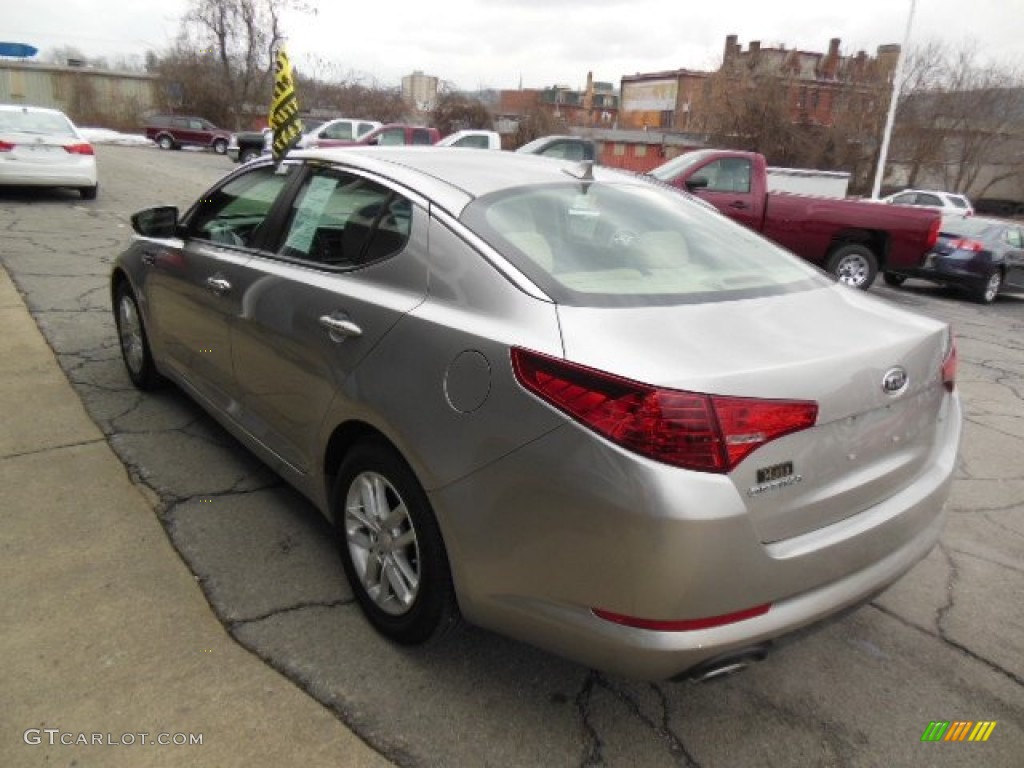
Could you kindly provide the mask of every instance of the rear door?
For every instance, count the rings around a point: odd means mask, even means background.
[[[292,204],[274,252],[265,251],[244,265],[246,289],[232,336],[234,368],[241,393],[239,418],[245,429],[295,469],[305,473],[314,469],[322,420],[335,398],[340,396],[350,374],[402,316],[421,303],[428,287],[425,268],[412,268],[402,256],[408,248],[426,248],[426,212],[386,184],[337,169],[321,166],[310,168]]]
[[[1019,290],[1024,290],[1024,231],[1015,225],[1007,229],[1005,237],[1009,247],[1005,254],[1006,272],[1005,283],[1009,286]]]

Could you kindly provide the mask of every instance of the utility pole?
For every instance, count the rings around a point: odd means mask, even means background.
[[[903,40],[894,74],[892,95],[881,145],[871,197],[876,200],[879,196],[886,164],[891,135],[902,82],[902,71],[908,48],[909,41],[916,0],[910,0],[910,8]]]

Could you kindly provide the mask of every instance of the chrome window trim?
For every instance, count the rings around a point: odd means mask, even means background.
[[[520,271],[495,249],[474,233],[465,227],[459,220],[443,209],[432,205],[429,210],[432,217],[441,223],[483,256],[490,264],[519,289],[531,297],[550,303],[555,303],[553,299],[524,274]]]

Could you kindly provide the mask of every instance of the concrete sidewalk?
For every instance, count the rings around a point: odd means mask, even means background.
[[[385,766],[390,764],[351,733],[332,713],[234,642],[213,616],[197,584],[168,541],[151,505],[132,482],[81,404],[5,271],[0,267],[0,483],[0,659],[0,766],[15,768],[40,765],[115,766]],[[200,739],[202,744],[156,744]]]

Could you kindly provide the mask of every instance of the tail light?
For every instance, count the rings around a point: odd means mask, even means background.
[[[0,141],[0,152],[10,152],[15,148],[15,144],[4,141]]]
[[[958,365],[958,354],[954,336],[953,336],[951,329],[948,333],[946,349],[941,367],[941,375],[944,388],[948,391],[952,392],[955,387],[955,383]]]
[[[983,243],[978,241],[965,238],[958,238],[949,241],[948,245],[953,250],[958,250],[976,253],[983,251],[985,247]]]
[[[79,144],[65,145],[65,149],[68,153],[76,155],[90,156],[94,155],[94,151],[92,145],[88,143],[77,143]]]
[[[930,226],[926,238],[925,247],[926,251],[932,249],[937,242],[940,234],[942,221],[941,216],[933,220]]]
[[[782,436],[814,426],[819,406],[815,402],[759,399],[710,395],[655,387],[530,351],[515,348],[510,352],[514,374],[523,387],[602,436],[627,449],[651,459],[682,468],[713,473],[727,473],[758,447]]]

